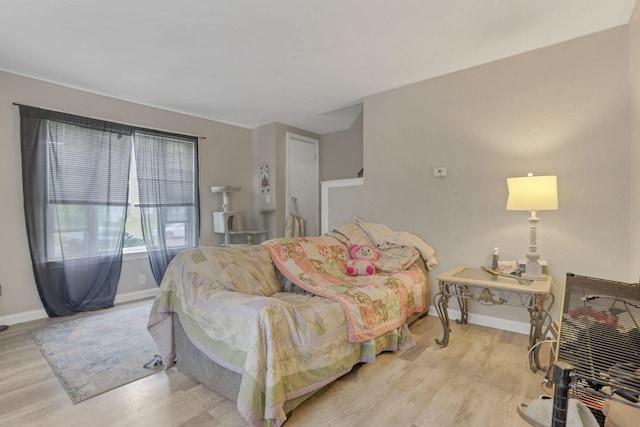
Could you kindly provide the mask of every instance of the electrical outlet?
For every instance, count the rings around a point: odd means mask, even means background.
[[[139,284],[142,285],[146,284],[146,275],[144,274],[140,274],[139,277]]]

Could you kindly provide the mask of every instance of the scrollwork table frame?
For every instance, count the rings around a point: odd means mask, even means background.
[[[455,321],[459,324],[468,324],[468,301],[472,300],[484,305],[506,305],[526,308],[529,313],[530,322],[529,341],[529,363],[531,370],[535,372],[542,367],[539,361],[539,343],[546,335],[551,324],[549,312],[554,302],[554,297],[551,291],[551,277],[547,275],[544,280],[529,281],[515,276],[495,275],[480,267],[460,266],[437,276],[439,284],[439,291],[434,297],[434,303],[443,328],[443,339],[434,339],[442,348],[448,345],[451,330],[448,312],[448,305],[450,297],[455,297],[460,307],[460,319]]]

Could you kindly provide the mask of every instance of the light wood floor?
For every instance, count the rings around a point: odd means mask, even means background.
[[[386,353],[379,356],[375,363],[360,365],[297,409],[286,423],[286,427],[317,426],[391,426],[395,427],[442,426],[527,426],[516,413],[515,406],[551,392],[541,385],[543,373],[532,374],[527,367],[527,336],[473,325],[452,324],[451,342],[447,348],[440,348],[433,340],[443,333],[437,317],[429,316],[414,323],[410,328],[417,341],[417,347],[399,354]],[[47,319],[12,326],[0,334],[0,426],[155,426],[159,427],[190,426],[247,426],[233,404],[172,368],[74,405],[71,401],[30,336],[30,329],[57,320]]]

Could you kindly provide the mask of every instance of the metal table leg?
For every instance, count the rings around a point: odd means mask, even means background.
[[[543,327],[546,316],[544,308],[545,295],[534,295],[535,303],[531,305],[534,307],[528,309],[530,316],[530,323],[529,344],[528,348],[529,352],[529,365],[532,372],[537,372],[538,369],[543,369],[539,359],[540,347],[538,344],[543,338]]]
[[[453,285],[455,290],[454,294],[455,294],[459,305],[460,311],[460,319],[455,322],[461,324],[468,324],[468,298],[464,297],[460,297],[467,294],[467,290],[466,286],[460,285]]]
[[[435,339],[435,343],[441,347],[445,347],[448,345],[450,329],[449,323],[448,308],[448,304],[449,298],[448,294],[444,290],[444,286],[441,282],[440,287],[440,291],[434,298],[434,304],[436,308],[443,330],[443,335],[442,339]]]

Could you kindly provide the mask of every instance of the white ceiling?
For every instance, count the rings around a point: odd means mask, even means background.
[[[220,0],[0,0],[0,69],[101,94],[250,128],[277,121],[321,134],[348,128],[361,110],[362,98],[387,90],[628,23],[636,0]]]

